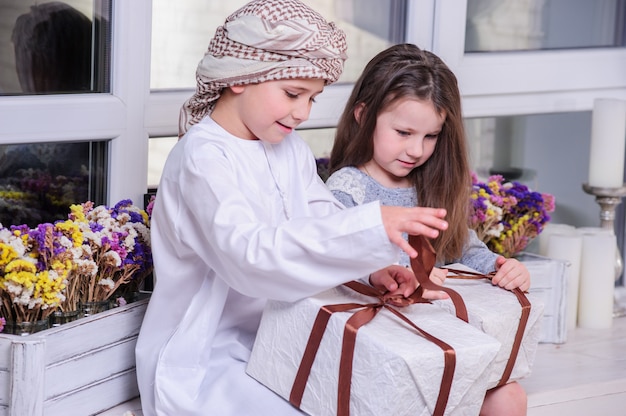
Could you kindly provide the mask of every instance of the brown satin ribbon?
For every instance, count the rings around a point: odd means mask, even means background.
[[[521,306],[521,314],[511,351],[508,361],[501,378],[496,387],[506,384],[509,380],[516,361],[530,314],[531,310],[531,304],[522,290],[516,287],[515,289],[511,290],[518,300]],[[449,278],[468,279],[492,279],[495,273],[483,274],[475,272],[455,269],[453,268],[447,268],[449,273],[454,273],[454,275],[448,275]]]
[[[444,368],[439,393],[433,415],[438,416],[443,415],[449,398],[456,362],[456,355],[454,350],[451,346],[418,327],[401,313],[390,305],[407,305],[420,302],[426,302],[417,292],[408,297],[391,296],[359,282],[353,281],[344,285],[362,294],[377,298],[376,302],[364,304],[358,303],[351,303],[322,306],[316,318],[304,353],[290,393],[290,403],[299,409],[310,372],[329,319],[334,312],[348,311],[353,309],[362,308],[351,316],[345,324],[343,338],[339,370],[337,409],[337,416],[350,416],[350,395],[353,357],[358,329],[372,320],[379,311],[384,307],[427,339],[441,348],[444,352]]]
[[[438,397],[433,416],[443,415],[448,401],[456,363],[456,355],[454,349],[446,343],[419,328],[401,313],[389,304],[404,305],[421,302],[430,302],[421,296],[424,289],[444,291],[449,295],[456,309],[456,316],[468,323],[468,315],[466,307],[460,294],[452,289],[436,284],[430,280],[430,273],[435,264],[435,252],[428,240],[422,236],[409,236],[409,243],[419,253],[416,258],[411,259],[411,266],[421,287],[408,298],[390,296],[364,284],[352,280],[344,285],[362,294],[377,298],[377,302],[365,304],[357,303],[350,303],[322,306],[316,318],[291,390],[290,402],[299,409],[310,372],[329,319],[334,312],[342,312],[362,308],[351,316],[346,323],[343,337],[339,371],[337,416],[349,416],[350,395],[353,355],[358,329],[372,320],[383,306],[427,339],[441,348],[444,352],[444,369]],[[530,313],[530,303],[520,288],[512,290],[523,308],[510,356],[498,386],[505,384],[509,379],[517,357]],[[447,270],[458,275],[449,277],[475,279],[492,278],[493,274],[488,275],[452,269]]]
[[[436,284],[430,280],[430,274],[435,264],[436,258],[436,254],[431,244],[425,237],[421,236],[410,235],[408,241],[411,246],[418,252],[418,257],[410,259],[411,267],[419,283],[418,293],[422,293],[423,289],[443,291],[449,295],[456,310],[456,316],[466,322],[468,322],[468,313],[464,302],[460,294],[453,289]]]

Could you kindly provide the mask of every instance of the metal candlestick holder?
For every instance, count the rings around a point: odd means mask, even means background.
[[[595,187],[584,183],[582,186],[584,191],[589,194],[594,195],[596,201],[600,207],[600,222],[601,228],[609,230],[615,234],[614,224],[616,207],[621,203],[622,198],[626,196],[626,186],[617,187],[615,188]],[[619,279],[622,273],[624,268],[622,256],[618,248],[616,251],[615,270],[615,280]],[[622,316],[626,315],[626,308],[620,306],[616,299],[614,303],[614,316]]]

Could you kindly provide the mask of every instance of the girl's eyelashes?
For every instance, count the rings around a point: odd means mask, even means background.
[[[396,131],[399,136],[406,137],[410,136],[414,133],[412,133],[408,131],[400,130],[396,130]],[[429,134],[424,136],[425,139],[436,140],[438,139],[439,133],[435,133],[437,134]]]

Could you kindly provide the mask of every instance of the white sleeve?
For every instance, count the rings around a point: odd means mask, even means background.
[[[308,189],[310,212],[275,225],[266,216],[270,210],[254,205],[254,196],[243,193],[231,161],[216,152],[198,152],[181,167],[180,179],[168,185],[166,178],[158,190],[167,192],[168,186],[181,188],[168,193],[176,197],[177,193],[183,201],[170,201],[181,207],[175,215],[181,219],[176,225],[177,231],[187,250],[192,250],[227,284],[245,295],[286,300],[296,300],[367,275],[396,261],[398,250],[388,239],[382,221],[380,207],[377,202],[344,210],[320,181]]]

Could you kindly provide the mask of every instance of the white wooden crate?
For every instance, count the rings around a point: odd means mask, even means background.
[[[566,261],[554,259],[530,253],[522,253],[518,258],[526,266],[529,271],[531,279],[531,287],[529,292],[540,296],[545,306],[544,311],[544,315],[541,322],[541,333],[539,342],[560,344],[566,342],[567,334],[567,291],[566,268],[568,265]]]
[[[86,416],[98,413],[138,396],[135,367],[135,344],[149,299],[143,299],[138,301],[27,336],[0,334],[0,416]]]

